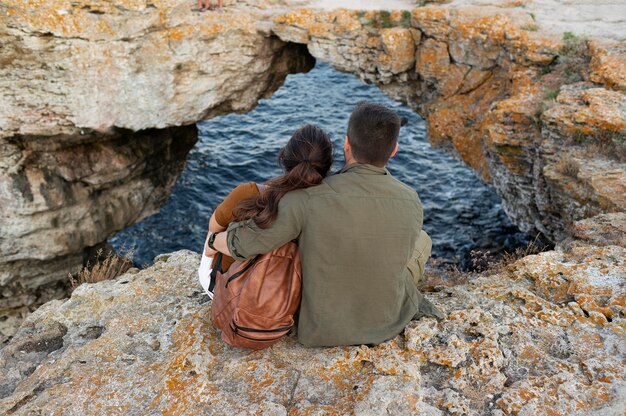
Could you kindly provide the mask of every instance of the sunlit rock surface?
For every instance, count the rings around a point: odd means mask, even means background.
[[[578,221],[574,227],[574,235],[576,239],[592,244],[601,246],[610,245],[619,245],[626,248],[626,213],[615,213],[613,214],[603,214],[589,219]]]
[[[75,133],[82,129],[107,130],[114,127],[136,131],[152,128],[186,125],[217,115],[251,110],[258,100],[276,89],[290,70],[303,69],[302,54],[291,51],[286,44],[270,34],[252,7],[245,11],[221,14],[193,12],[194,3],[171,0],[129,0],[73,2],[68,0],[38,1],[7,0],[0,3],[0,66],[2,106],[0,114],[0,137],[16,135],[53,135],[63,133]]]
[[[0,414],[62,413],[67,414],[252,414],[385,414],[474,415],[485,414],[620,415],[626,404],[625,362],[626,352],[626,250],[620,246],[578,246],[570,252],[548,252],[524,258],[508,270],[482,277],[465,284],[427,295],[449,315],[441,324],[429,318],[412,322],[403,334],[377,347],[304,348],[293,336],[264,351],[254,352],[235,349],[223,344],[209,320],[211,303],[199,288],[196,272],[200,256],[184,251],[161,256],[153,267],[121,276],[118,280],[80,286],[67,301],[52,301],[31,314],[9,345],[0,351],[0,367],[4,376],[0,383]]]

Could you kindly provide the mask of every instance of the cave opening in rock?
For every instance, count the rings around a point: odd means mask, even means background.
[[[390,171],[399,179],[416,189],[424,205],[425,218],[424,229],[433,236],[433,255],[466,269],[470,264],[472,250],[499,252],[512,250],[528,243],[529,237],[514,226],[501,208],[500,200],[493,189],[483,183],[471,169],[452,156],[428,144],[425,121],[409,108],[385,96],[376,86],[363,84],[352,75],[339,72],[325,63],[318,63],[310,73],[289,75],[284,85],[269,99],[261,100],[255,109],[245,114],[230,114],[198,123],[199,141],[188,157],[186,168],[180,176],[169,200],[159,213],[116,234],[110,241],[115,248],[134,247],[136,264],[148,264],[158,254],[181,249],[200,250],[204,241],[209,216],[215,207],[237,184],[248,181],[263,181],[280,174],[275,155],[297,127],[305,123],[317,123],[330,134],[335,144],[336,171],[343,164],[342,144],[349,115],[354,105],[361,100],[382,102],[409,120],[400,133],[400,152],[389,164]]]

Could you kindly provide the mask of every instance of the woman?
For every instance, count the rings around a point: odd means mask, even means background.
[[[216,209],[209,221],[209,232],[207,240],[211,234],[225,231],[231,222],[253,219],[257,226],[261,228],[269,228],[277,218],[279,201],[288,192],[320,184],[331,168],[333,161],[333,146],[327,134],[320,128],[314,125],[308,124],[296,130],[286,145],[279,151],[278,160],[284,172],[282,175],[269,181],[262,185],[252,182],[239,185],[234,189]],[[234,261],[230,256],[223,255],[221,271],[225,272]],[[205,242],[205,256],[213,257],[215,253]]]

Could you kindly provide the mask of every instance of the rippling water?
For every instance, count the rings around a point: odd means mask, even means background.
[[[232,114],[199,123],[199,142],[189,155],[187,165],[179,179],[168,202],[159,213],[115,235],[110,241],[115,248],[135,246],[135,262],[141,264],[150,263],[155,255],[185,248],[200,252],[205,237],[209,218],[215,206],[239,183],[249,181],[263,181],[281,173],[276,161],[277,152],[287,141],[294,130],[305,122],[318,124],[329,133],[336,146],[336,171],[343,162],[342,145],[350,112],[359,100],[368,100],[386,104],[410,121],[400,130],[400,150],[387,166],[393,175],[416,190],[424,205],[424,229],[433,237],[433,256],[459,260],[461,266],[465,265],[470,250],[477,247],[496,247],[509,249],[527,242],[527,236],[518,231],[502,211],[499,199],[493,190],[487,186],[467,167],[451,156],[430,146],[427,140],[424,120],[405,106],[394,102],[373,86],[363,84],[353,76],[335,71],[328,65],[319,63],[310,73],[289,75],[284,85],[269,99],[260,101],[254,110],[246,114]]]

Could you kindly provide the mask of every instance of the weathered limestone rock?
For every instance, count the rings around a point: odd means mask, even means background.
[[[45,274],[40,265],[35,267],[29,260],[52,260],[60,256],[80,255],[85,247],[95,246],[111,234],[157,211],[167,197],[174,182],[184,165],[187,153],[197,140],[197,129],[193,126],[131,133],[126,132],[104,136],[90,135],[88,142],[70,137],[51,141],[47,138],[23,138],[5,140],[16,163],[6,167],[0,181],[0,202],[6,210],[1,218],[0,262],[14,266],[0,271],[0,284],[4,285],[16,281],[26,285],[31,282],[21,280],[36,273]]]
[[[626,106],[626,95],[620,92],[597,87],[593,84],[582,82],[563,86],[556,98],[556,105],[543,113],[541,117],[545,127],[552,133],[561,137],[573,137],[577,135],[598,135],[606,131],[619,132],[626,128],[626,118],[623,113]]]
[[[578,240],[591,244],[600,246],[611,245],[618,245],[626,248],[626,213],[618,213],[604,214],[588,219],[579,221],[574,224],[574,237]]]
[[[529,256],[516,263],[514,275],[521,279],[529,279],[533,281],[533,292],[550,302],[561,305],[567,304],[568,308],[578,311],[582,311],[582,316],[587,316],[591,318],[599,325],[605,325],[614,318],[626,315],[626,276],[624,258],[624,248],[617,246],[594,247],[584,246],[578,246],[565,253],[555,251],[543,253],[539,256]],[[592,312],[597,312],[597,316],[592,316]]]
[[[603,84],[608,88],[617,90],[626,91],[626,42],[605,43],[595,42],[590,42],[589,46],[592,52],[591,69],[590,79],[594,82]]]
[[[247,111],[278,88],[289,73],[309,70],[315,62],[301,45],[288,44],[271,35],[259,15],[250,10],[222,15],[192,12],[193,4],[170,0],[149,1],[75,2],[60,0],[45,2],[8,0],[0,4],[0,288],[0,311],[38,302],[36,290],[52,285],[61,296],[65,285],[56,284],[82,267],[86,250],[105,241],[110,235],[156,212],[164,204],[196,138],[194,122],[221,114]]]
[[[250,110],[261,97],[266,97],[280,85],[288,72],[308,68],[307,55],[294,50],[258,25],[260,17],[250,12],[240,11],[221,15],[192,12],[193,4],[172,0],[146,1],[90,1],[79,5],[67,0],[55,0],[46,2],[9,0],[0,4],[0,62],[2,109],[0,113],[0,138],[15,135],[47,135],[74,133],[86,128],[105,131],[114,127],[136,131],[152,128],[186,125],[217,115]]]
[[[324,414],[399,415],[414,414],[503,415],[507,414],[600,415],[620,414],[626,404],[625,356],[626,249],[616,246],[579,246],[569,253],[549,252],[526,258],[513,265],[512,271],[481,277],[467,284],[427,295],[447,312],[448,318],[440,323],[428,318],[412,322],[401,335],[377,347],[304,348],[293,336],[260,353],[235,349],[223,344],[209,320],[211,303],[195,281],[199,255],[183,251],[161,256],[152,268],[128,273],[117,280],[80,286],[67,301],[52,301],[31,314],[9,345],[0,351],[0,367],[4,376],[0,383],[0,413],[26,414],[62,412],[69,415],[101,413],[130,415],[152,413],[197,414]]]

